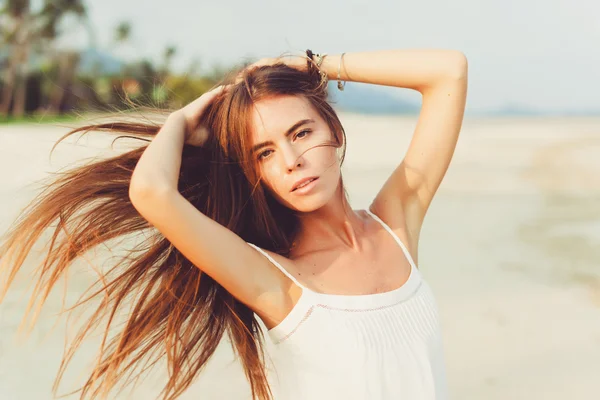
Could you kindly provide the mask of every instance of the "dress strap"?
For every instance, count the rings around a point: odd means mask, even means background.
[[[265,251],[261,248],[251,243],[247,242],[250,246],[254,248],[259,252],[265,257],[284,274],[292,280],[295,284],[303,289],[308,289],[303,285],[289,272],[279,263]]]
[[[403,251],[405,256],[411,265],[412,268],[416,270],[417,267],[410,253],[405,245],[402,241],[388,225],[376,215],[367,208],[366,210],[368,214],[381,224],[383,228],[387,230],[396,241]]]

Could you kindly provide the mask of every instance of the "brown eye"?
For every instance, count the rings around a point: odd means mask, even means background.
[[[295,137],[295,139],[302,138],[309,134],[310,132],[310,130],[302,130],[304,131],[300,131]]]
[[[268,156],[269,155],[271,154],[269,153],[273,151],[271,150],[267,150],[263,152],[258,155],[258,159],[261,160]]]

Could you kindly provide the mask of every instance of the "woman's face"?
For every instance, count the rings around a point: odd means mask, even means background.
[[[290,96],[274,97],[257,102],[252,113],[252,157],[257,163],[259,173],[266,188],[286,207],[302,212],[314,211],[327,203],[336,192],[340,179],[340,164],[334,144],[334,136],[327,124],[314,109],[307,99],[302,96]]]

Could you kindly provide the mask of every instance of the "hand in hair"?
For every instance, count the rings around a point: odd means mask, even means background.
[[[208,129],[201,124],[201,117],[208,104],[216,98],[220,94],[228,89],[232,85],[221,85],[203,94],[199,97],[174,113],[180,115],[184,118],[186,127],[185,139],[185,143],[194,146],[201,147],[206,141],[208,137]]]
[[[244,71],[250,70],[256,68],[256,67],[272,65],[280,63],[302,71],[307,71],[307,61],[308,59],[306,55],[284,55],[279,57],[271,57],[263,58],[249,65],[245,68],[238,74],[236,79],[236,83],[239,83],[242,79]]]

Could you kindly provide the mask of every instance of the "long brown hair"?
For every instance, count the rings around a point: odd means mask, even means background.
[[[240,358],[254,399],[270,399],[272,395],[266,378],[263,349],[263,334],[253,312],[188,260],[135,210],[130,201],[128,191],[132,172],[144,150],[144,146],[116,156],[74,168],[49,181],[43,190],[25,209],[6,234],[0,246],[0,272],[7,275],[5,285],[0,288],[0,302],[33,246],[46,231],[51,230],[51,238],[46,256],[36,269],[36,282],[25,318],[36,304],[41,307],[59,278],[66,274],[69,265],[86,252],[107,241],[146,231],[151,234],[134,246],[95,282],[73,307],[78,307],[96,298],[99,305],[65,352],[53,389],[55,393],[62,376],[75,351],[91,330],[107,317],[99,358],[85,384],[80,388],[81,398],[106,396],[119,383],[119,377],[139,375],[166,355],[169,378],[160,395],[165,399],[175,399],[188,388],[214,352],[224,333],[228,333],[235,351]],[[253,103],[270,96],[289,95],[304,96],[328,124],[334,136],[334,145],[345,152],[345,134],[337,115],[327,100],[327,87],[322,82],[318,71],[310,62],[306,72],[279,63],[234,72],[221,83],[234,85],[208,106],[202,120],[212,134],[202,148],[184,145],[178,188],[182,195],[200,211],[246,240],[268,250],[287,256],[298,225],[294,212],[277,202],[261,184],[254,164],[249,156],[250,118]],[[142,139],[155,135],[161,128],[160,124],[131,122],[111,122],[80,127],[67,133],[57,143],[78,132],[100,131],[129,134]],[[108,333],[115,330],[116,321],[126,306],[131,308],[122,329],[110,338]]]

